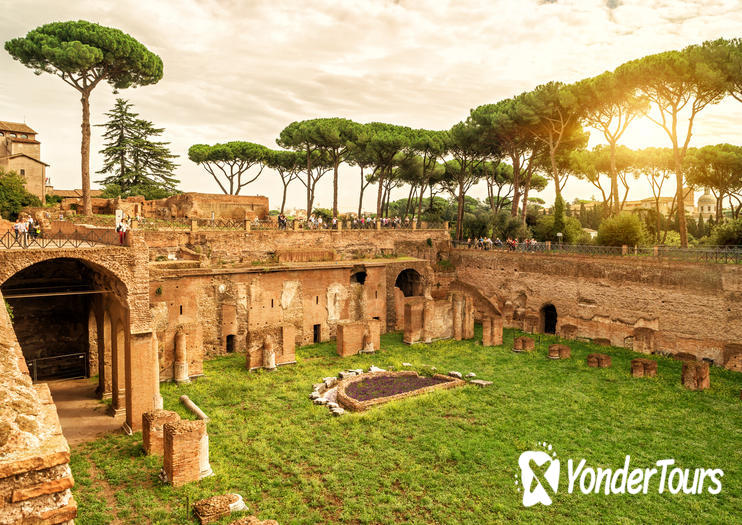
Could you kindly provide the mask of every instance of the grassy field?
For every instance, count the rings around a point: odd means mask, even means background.
[[[112,435],[76,448],[72,460],[80,525],[114,523],[196,523],[187,513],[187,504],[203,497],[232,491],[242,494],[252,514],[286,523],[434,523],[439,524],[522,523],[738,523],[742,514],[742,375],[713,367],[710,391],[689,393],[680,384],[681,362],[659,357],[658,378],[631,379],[628,362],[637,354],[620,348],[597,348],[585,343],[571,342],[573,358],[557,362],[546,358],[546,347],[556,339],[541,335],[535,353],[517,354],[509,350],[516,332],[506,330],[504,346],[486,349],[472,341],[443,341],[427,345],[404,346],[398,333],[382,336],[383,353],[342,359],[336,355],[334,343],[313,345],[297,350],[297,364],[271,372],[246,372],[242,355],[232,355],[205,363],[206,377],[187,386],[162,385],[165,407],[192,419],[177,400],[185,392],[209,415],[210,457],[215,476],[178,489],[159,483],[160,458],[143,456],[140,432],[132,436]],[[475,372],[479,378],[495,381],[493,386],[483,389],[473,386],[437,392],[381,406],[364,413],[333,418],[326,407],[312,405],[308,398],[313,383],[346,368],[375,366],[401,368],[402,362],[436,366],[439,371]],[[585,459],[591,467],[620,468],[629,454],[632,467],[652,468],[656,461],[673,457],[681,468],[723,468],[723,490],[717,495],[658,494],[656,487],[643,496],[566,493],[566,459]],[[520,454],[543,441],[552,444],[563,464],[560,486],[551,506],[523,507],[515,482]],[[611,369],[587,368],[585,354],[598,350],[614,356]]]

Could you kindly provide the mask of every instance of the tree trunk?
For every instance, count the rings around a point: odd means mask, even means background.
[[[456,239],[458,241],[462,241],[463,237],[463,227],[464,205],[464,195],[463,184],[459,181],[458,202],[457,216]]]
[[[613,206],[612,214],[617,215],[620,211],[619,202],[618,187],[616,163],[615,157],[616,155],[616,144],[614,140],[610,144],[611,151],[610,152],[610,166],[611,188],[611,198],[613,202]]]
[[[419,222],[421,221],[422,205],[422,204],[424,197],[425,188],[426,184],[423,184],[421,187],[417,207],[417,221]]]
[[[308,148],[307,151],[307,204],[306,217],[308,220],[311,214],[313,196],[311,179],[312,181],[311,168],[311,152]]]
[[[333,190],[333,218],[336,218],[338,215],[338,163],[336,160],[334,167]]]
[[[687,227],[685,214],[684,197],[682,162],[676,148],[675,157],[676,180],[677,188],[677,207],[678,227],[680,235],[681,248],[688,248]]]
[[[522,222],[523,226],[526,226],[527,211],[528,199],[528,195],[530,187],[530,175],[526,182],[523,192],[522,216]]]
[[[415,191],[416,187],[415,185],[411,184],[410,192],[409,192],[407,201],[404,214],[402,218],[403,219],[407,218],[408,214],[409,214],[411,201],[413,197],[413,192]],[[414,208],[413,206],[413,210],[414,212]]]
[[[287,193],[287,190],[288,184],[284,184],[282,200],[281,204],[280,213],[283,214],[284,212],[285,205]]]
[[[92,205],[90,193],[90,175],[89,171],[90,153],[90,118],[89,93],[83,92],[81,99],[82,107],[82,120],[81,129],[82,133],[81,150],[81,165],[82,187],[83,209],[83,214],[87,216],[92,215]]]
[[[359,220],[362,214],[362,208],[363,196],[365,188],[364,184],[363,167],[362,165],[360,171],[361,177],[360,194],[359,196],[358,215],[357,217]]]
[[[513,162],[513,196],[511,208],[511,217],[517,217],[519,207],[520,191],[520,159],[518,155],[511,155],[511,159]]]
[[[384,178],[384,168],[381,168],[378,183],[379,186],[377,196],[377,208],[376,212],[377,218],[381,218],[383,200],[384,186],[383,188]]]

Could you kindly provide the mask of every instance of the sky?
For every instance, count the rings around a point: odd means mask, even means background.
[[[220,192],[210,175],[186,158],[191,144],[245,140],[276,148],[275,139],[291,121],[322,117],[346,117],[360,122],[383,121],[417,128],[446,129],[466,118],[472,108],[504,99],[553,80],[572,82],[611,70],[627,60],[712,39],[742,36],[742,1],[726,0],[455,0],[365,0],[157,0],[145,1],[50,0],[0,1],[0,40],[6,41],[51,21],[83,19],[124,30],[157,54],[164,62],[164,78],[155,85],[123,90],[116,95],[107,83],[99,85],[91,96],[91,122],[98,125],[119,96],[131,100],[140,116],[167,130],[163,137],[179,157],[177,173],[183,191]],[[37,75],[0,50],[0,120],[25,122],[37,131],[53,187],[80,188],[80,94],[53,74]],[[696,120],[691,146],[721,143],[742,144],[742,103],[730,99],[704,110]],[[622,143],[633,148],[671,145],[664,131],[647,120],[632,123]],[[340,211],[357,210],[360,178],[357,168],[343,166],[340,173]],[[282,187],[278,175],[266,169],[255,183],[242,189],[244,194],[269,196],[272,209],[280,205]],[[598,190],[586,182],[570,179],[563,192],[566,199],[600,197]],[[332,175],[327,175],[318,184],[315,206],[332,207]],[[101,128],[92,128],[91,173],[101,168]],[[289,187],[288,208],[305,206],[305,188],[298,181]],[[649,185],[640,180],[632,184],[629,200],[650,196]],[[375,209],[375,188],[368,188],[363,209]],[[551,204],[555,196],[552,184],[538,196]],[[469,193],[476,198],[487,196],[483,182]],[[592,131],[590,146],[602,142],[596,131]],[[406,188],[393,193],[393,198],[407,197]]]

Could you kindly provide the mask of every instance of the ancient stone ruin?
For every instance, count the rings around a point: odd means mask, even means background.
[[[552,359],[567,359],[571,357],[571,350],[569,346],[562,344],[551,344],[548,349],[548,357]]]
[[[606,368],[611,367],[612,361],[611,356],[606,354],[596,353],[590,353],[587,357],[587,366],[595,368]]]
[[[638,378],[645,377],[656,377],[658,368],[658,364],[655,360],[643,358],[637,358],[631,360],[631,371],[632,377]]]
[[[709,363],[704,361],[696,361],[684,360],[683,363],[681,375],[681,381],[684,387],[690,390],[704,390],[710,387]]]
[[[535,349],[535,343],[534,339],[525,336],[521,336],[514,339],[513,346],[513,351],[518,352],[529,352]]]

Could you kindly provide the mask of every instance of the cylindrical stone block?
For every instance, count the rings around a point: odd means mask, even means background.
[[[178,331],[175,336],[175,349],[174,372],[174,379],[178,384],[191,382],[190,381],[188,370],[187,353],[187,341],[186,334],[182,331]]]

